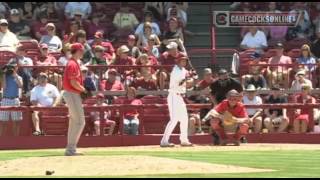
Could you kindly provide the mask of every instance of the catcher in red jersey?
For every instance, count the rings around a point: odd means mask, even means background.
[[[249,127],[248,122],[249,124],[249,118],[247,114],[246,110],[243,104],[241,103],[242,95],[233,89],[227,93],[227,99],[218,104],[215,108],[210,111],[205,118],[205,120],[210,119],[210,125],[213,131],[213,137],[215,145],[226,145],[228,141],[226,133],[233,133],[233,143],[236,145],[240,145],[240,138],[247,134]]]

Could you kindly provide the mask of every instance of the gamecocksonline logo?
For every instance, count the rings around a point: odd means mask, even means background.
[[[292,27],[297,25],[299,20],[302,16],[302,12],[249,12],[229,11],[214,11],[213,14],[213,20],[214,20],[213,24],[214,24],[218,27],[233,27],[254,26],[287,26]]]

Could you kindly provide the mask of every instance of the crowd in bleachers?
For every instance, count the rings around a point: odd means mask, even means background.
[[[3,99],[8,99],[0,105],[29,105],[49,107],[57,105],[62,88],[63,69],[58,67],[50,68],[50,66],[65,66],[71,56],[71,44],[78,42],[84,46],[85,50],[84,56],[80,64],[84,79],[85,89],[92,91],[126,91],[126,97],[106,96],[99,94],[83,103],[98,106],[114,104],[147,104],[151,101],[165,103],[163,96],[136,96],[136,90],[164,90],[168,89],[171,67],[177,59],[188,56],[184,43],[192,32],[186,30],[188,2],[134,2],[130,3],[104,2],[45,2],[41,3],[25,2],[1,2],[0,9],[0,65],[7,64],[3,70],[2,77]],[[259,28],[255,27],[243,28],[241,32],[242,40],[240,47],[243,51],[238,56],[240,63],[238,69],[234,67],[233,72],[241,75],[240,82],[230,77],[226,71],[213,72],[210,68],[204,69],[203,78],[199,79],[190,62],[188,66],[189,76],[186,82],[188,90],[211,90],[211,95],[197,95],[186,98],[187,103],[211,103],[215,105],[225,99],[228,91],[234,88],[240,92],[245,91],[244,102],[251,104],[296,102],[316,102],[310,95],[309,90],[320,86],[319,42],[320,34],[319,18],[315,10],[319,3],[281,3],[269,2],[266,6],[261,3],[235,3],[234,7],[238,6],[238,10],[249,11],[257,10],[277,12],[284,11],[304,11],[303,15],[298,27],[271,27]],[[249,109],[248,113],[252,119],[253,132],[260,133],[264,127],[270,132],[279,132],[288,131],[288,125],[294,125],[294,132],[307,132],[306,127],[310,120],[307,110],[302,110],[295,112],[296,121],[289,122],[287,111],[272,109],[264,111],[260,109]],[[99,112],[92,112],[86,115],[91,119],[94,134],[100,135],[100,126],[108,126],[108,134],[116,134],[119,115],[113,111],[107,111],[100,117]],[[209,109],[190,110],[190,134],[203,133],[204,118]],[[124,133],[135,135],[139,132],[139,111],[133,111],[124,113]],[[19,134],[19,121],[23,118],[19,112],[0,112],[0,122],[6,122],[10,116],[14,120],[15,134]],[[32,116],[34,127],[34,135],[43,135],[43,130],[40,125],[42,120],[50,116],[44,112],[34,112]],[[146,109],[144,118],[157,119],[155,116],[167,115],[161,118],[168,118],[168,112]],[[282,88],[300,91],[299,96],[289,99],[278,91]],[[260,98],[255,92],[259,89],[272,89],[272,95]],[[287,67],[264,66],[268,64],[292,64],[297,66]],[[5,131],[6,127],[5,123],[1,123],[0,130],[0,136]],[[127,65],[131,68],[107,67],[113,65]],[[318,114],[315,109],[314,120],[319,119]],[[159,127],[155,127],[151,133],[159,131]],[[170,65],[167,67],[160,67],[156,65]],[[104,68],[92,68],[96,65]],[[22,90],[22,97],[17,91]],[[107,121],[100,121],[101,117]]]

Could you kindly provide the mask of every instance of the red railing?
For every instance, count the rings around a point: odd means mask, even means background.
[[[139,122],[140,120],[139,130],[140,134],[144,135],[145,133],[144,109],[151,108],[167,108],[167,104],[140,105],[138,106],[134,105],[116,104],[118,105],[98,106],[92,106],[84,105],[85,112],[95,112],[93,111],[99,112],[100,116],[100,120],[104,119],[104,112],[109,110],[118,111],[120,119],[119,124],[120,135],[124,134],[123,133],[123,118],[125,113],[130,110],[137,110],[139,114]],[[27,121],[22,128],[29,128],[31,132],[32,123],[31,118],[31,113],[34,111],[44,112],[49,111],[55,111],[53,112],[64,111],[68,108],[64,106],[58,107],[30,107],[26,106],[16,107],[6,107],[2,106],[4,107],[0,107],[0,111],[21,111],[26,114],[24,117],[23,121]],[[314,104],[304,104],[293,103],[289,104],[273,104],[251,105],[244,105],[248,108],[261,108],[266,109],[270,108],[275,109],[275,108],[292,110],[303,108],[309,108],[311,109],[320,107],[320,103]],[[203,108],[212,108],[212,104],[186,104],[189,111],[199,110]],[[310,119],[309,129],[313,131],[314,124],[313,115],[313,111],[311,110],[309,115]],[[292,123],[294,117],[291,113],[287,113]],[[103,132],[103,123],[100,127],[100,132]],[[101,133],[101,136],[104,136],[104,133]]]

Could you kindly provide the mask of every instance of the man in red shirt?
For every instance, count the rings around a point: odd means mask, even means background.
[[[110,64],[114,62],[112,61],[114,61],[116,56],[115,54],[115,50],[112,44],[109,42],[104,41],[103,34],[102,32],[98,31],[97,31],[94,36],[95,39],[94,40],[92,43],[91,47],[93,48],[97,45],[100,45],[105,48],[104,52],[104,56],[107,60],[109,65]]]
[[[71,44],[71,52],[72,56],[68,62],[66,66],[63,78],[63,89],[64,87],[63,97],[68,107],[70,116],[68,134],[67,145],[65,153],[66,156],[71,156],[82,155],[81,153],[77,153],[76,150],[77,145],[85,125],[85,119],[84,112],[82,104],[81,93],[87,93],[87,92],[83,85],[83,79],[79,63],[78,65],[78,60],[82,59],[84,52],[84,48],[82,44],[78,43]]]
[[[247,134],[249,126],[248,127],[249,119],[246,110],[244,106],[241,102],[242,95],[233,89],[227,93],[227,99],[218,104],[216,107],[209,112],[205,119],[208,119],[208,117],[212,117],[210,124],[214,132],[213,134],[214,140],[214,144],[227,145],[227,137],[226,132],[230,132],[235,133],[233,137],[234,139],[234,144],[238,146],[240,145],[240,138],[246,134]]]
[[[117,72],[115,69],[110,69],[108,72],[108,79],[106,80],[102,80],[100,84],[100,89],[103,91],[125,91],[124,86],[120,81],[116,80]]]
[[[49,54],[48,49],[48,45],[43,43],[41,44],[40,45],[40,56],[37,62],[36,61],[36,65],[50,66],[53,65],[51,66],[55,66],[57,65],[57,61],[55,57]]]
[[[124,114],[123,125],[124,123],[124,133],[128,135],[138,135],[139,133],[139,120],[138,116],[139,116],[138,110],[134,110],[130,109],[132,110],[127,110]],[[135,88],[131,87],[130,86],[127,90],[127,99],[125,99],[124,104],[135,105],[142,105],[142,101],[140,99],[136,98],[136,92]]]
[[[202,90],[207,88],[216,80],[213,78],[212,71],[210,68],[205,68],[207,69],[204,69],[203,79],[196,84],[198,85],[196,85],[199,90]]]
[[[166,46],[168,50],[161,55],[159,59],[159,63],[162,65],[172,65],[172,66],[176,64],[176,59],[185,56],[184,53],[178,51],[178,47],[177,43],[173,42],[171,42]],[[161,90],[165,89],[166,83],[169,79],[170,72],[172,71],[172,68],[168,67],[169,68],[165,67],[160,69],[159,80],[159,84],[160,90]]]
[[[130,56],[129,55],[129,48],[125,45],[121,45],[117,50],[117,55],[118,55],[113,64],[116,65],[135,65],[135,59]],[[121,74],[122,78],[128,77],[129,76],[133,73],[133,69],[131,68],[119,68],[118,71]]]

